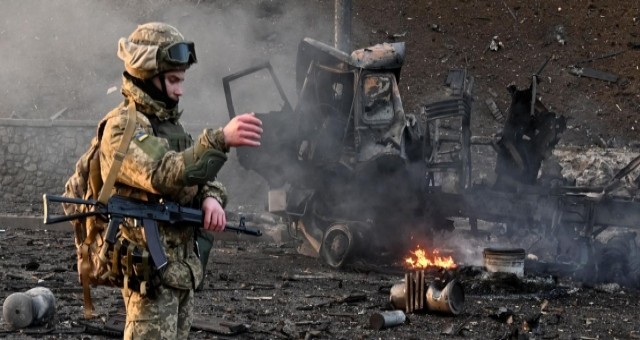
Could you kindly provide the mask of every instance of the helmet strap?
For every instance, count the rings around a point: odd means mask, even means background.
[[[167,92],[166,83],[165,73],[160,73],[158,76],[161,83],[161,85],[162,93],[168,98],[169,96]]]
[[[134,83],[138,87],[147,94],[153,99],[160,102],[164,103],[167,109],[172,109],[177,106],[178,102],[172,99],[168,96],[167,91],[165,80],[165,75],[161,74],[157,75],[160,81],[161,85],[161,90],[153,83],[153,78],[149,78],[144,80],[131,76],[129,73],[125,72],[124,75]]]

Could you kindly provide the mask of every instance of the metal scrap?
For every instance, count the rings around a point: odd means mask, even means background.
[[[505,119],[505,118],[502,112],[497,105],[491,98],[486,98],[485,103],[489,109],[493,117],[497,122],[504,123]]]
[[[197,330],[201,330],[209,332],[216,334],[225,335],[237,335],[245,332],[249,329],[244,324],[240,323],[227,321],[222,319],[215,318],[207,316],[206,318],[202,317],[196,316],[192,324],[192,329]]]
[[[591,58],[577,62],[574,64],[577,66],[588,63],[598,60],[604,59],[616,56],[626,52],[626,50],[623,50],[619,51],[610,53],[597,57]]]
[[[55,120],[60,117],[63,113],[67,111],[67,107],[64,108],[60,110],[56,113],[50,117],[50,120]]]
[[[495,37],[494,35],[490,43],[485,51],[486,53],[486,50],[497,51],[503,48],[504,48],[504,44],[500,41],[497,35]]]
[[[297,310],[312,310],[319,307],[328,306],[335,304],[348,303],[362,302],[367,300],[367,295],[362,293],[355,293],[343,297],[335,298],[325,301],[319,303],[300,306],[296,307]]]
[[[590,68],[574,66],[568,66],[568,72],[579,77],[586,77],[598,79],[613,83],[617,82],[619,77],[615,74]]]

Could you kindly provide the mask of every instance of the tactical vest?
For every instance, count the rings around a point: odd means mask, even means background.
[[[172,151],[181,152],[193,145],[193,141],[191,135],[186,132],[181,124],[173,122],[169,120],[161,120],[156,116],[147,116],[149,120],[156,137],[164,138],[168,141],[169,147]],[[202,276],[200,283],[196,289],[198,290],[202,288],[204,281],[204,277],[208,261],[209,255],[213,245],[213,234],[204,232],[199,228],[195,228],[196,247],[196,251],[202,266]],[[198,202],[192,202],[192,207],[199,209]]]
[[[161,121],[157,116],[147,116],[151,124],[155,136],[166,139],[168,141],[170,149],[173,151],[180,152],[185,150],[193,144],[193,138],[186,132],[181,124],[172,122],[173,121],[167,120]]]

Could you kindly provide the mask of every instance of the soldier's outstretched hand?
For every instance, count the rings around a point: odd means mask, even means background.
[[[226,145],[230,147],[249,146],[259,146],[262,132],[262,121],[256,117],[254,113],[244,113],[233,118],[223,129],[224,136]]]

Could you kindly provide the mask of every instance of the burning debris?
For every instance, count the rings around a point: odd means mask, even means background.
[[[419,247],[416,250],[411,252],[412,256],[405,258],[406,263],[410,269],[426,269],[430,267],[442,268],[447,269],[455,268],[456,264],[451,256],[440,256],[440,251],[436,249],[433,250],[431,255],[428,257],[427,251]]]
[[[456,280],[451,278],[450,271],[455,270],[457,265],[451,256],[441,256],[439,250],[435,249],[429,255],[425,249],[418,247],[415,251],[411,251],[412,255],[404,259],[404,265],[411,270],[405,273],[403,282],[394,284],[390,290],[390,303],[394,308],[403,310],[407,313],[422,312],[427,312],[457,315],[464,310],[464,291],[461,284]],[[428,278],[433,273],[437,273],[430,283]]]

